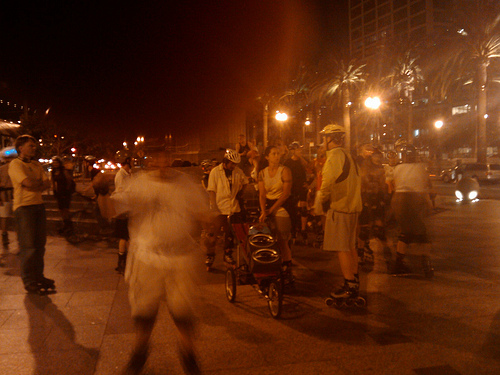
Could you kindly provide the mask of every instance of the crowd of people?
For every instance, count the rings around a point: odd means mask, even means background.
[[[169,167],[173,159],[168,152],[161,152],[151,157],[146,170],[133,174],[131,157],[121,160],[121,168],[114,178],[114,192],[104,191],[96,184],[96,194],[111,195],[116,235],[119,240],[117,272],[124,273],[129,286],[129,298],[137,330],[134,350],[127,368],[128,374],[139,373],[148,357],[150,336],[157,316],[160,301],[165,298],[180,335],[180,357],[188,373],[199,373],[193,346],[192,265],[196,260],[200,242],[195,234],[197,226],[203,227],[204,234],[201,243],[205,250],[205,262],[208,269],[213,265],[219,238],[223,236],[223,261],[230,266],[234,264],[233,251],[236,245],[229,224],[247,220],[244,193],[248,187],[257,195],[258,221],[269,223],[275,231],[281,254],[283,276],[288,283],[293,281],[293,246],[310,244],[311,235],[323,250],[337,252],[344,283],[330,294],[335,299],[356,298],[359,294],[359,264],[374,262],[374,251],[369,244],[375,238],[388,248],[387,224],[393,217],[399,228],[392,274],[403,274],[411,272],[404,260],[410,244],[418,244],[425,276],[433,277],[433,270],[430,260],[430,240],[426,229],[425,218],[431,207],[429,196],[432,188],[424,164],[419,162],[414,145],[400,141],[385,156],[381,150],[369,145],[363,145],[355,158],[344,146],[345,130],[341,125],[330,124],[321,131],[323,142],[314,160],[307,160],[302,154],[303,147],[297,141],[286,147],[282,139],[275,139],[262,152],[242,134],[234,149],[226,149],[220,164],[211,159],[200,163],[204,173],[201,183]],[[18,235],[21,276],[25,289],[30,293],[38,293],[55,289],[55,281],[44,277],[44,260],[46,237],[46,214],[41,193],[52,187],[63,222],[60,233],[64,234],[72,230],[70,204],[75,185],[70,168],[58,157],[53,158],[51,179],[34,159],[37,143],[33,137],[24,134],[15,141],[16,154],[0,167],[1,227],[4,247],[9,242],[5,219],[13,214]],[[99,175],[89,170],[92,179]]]

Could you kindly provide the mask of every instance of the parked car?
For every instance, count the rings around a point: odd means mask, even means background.
[[[461,180],[462,178],[467,177],[475,179],[479,182],[496,182],[500,181],[500,165],[496,164],[472,163],[464,163],[454,168],[451,173],[451,180],[456,182]]]
[[[452,176],[455,168],[448,168],[441,170],[439,177],[441,180],[447,183],[452,182],[454,182],[454,180]]]

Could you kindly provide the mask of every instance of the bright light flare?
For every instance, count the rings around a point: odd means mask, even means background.
[[[275,116],[276,120],[282,122],[286,121],[288,118],[287,114],[285,113],[280,112],[278,111]]]
[[[444,124],[443,121],[439,120],[437,121],[436,121],[434,125],[436,129],[438,129],[442,128]]]
[[[374,110],[379,108],[381,104],[380,98],[378,97],[368,97],[365,101],[365,106],[370,109],[374,109]]]

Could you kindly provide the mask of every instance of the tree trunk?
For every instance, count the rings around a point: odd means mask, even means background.
[[[351,135],[350,112],[350,99],[349,90],[345,89],[343,93],[343,121],[346,132],[345,137],[345,147],[350,153],[351,149]]]
[[[486,118],[487,110],[486,106],[487,102],[486,83],[487,79],[487,63],[481,63],[479,67],[478,88],[478,107],[477,116],[478,114],[477,123],[477,163],[486,163],[487,159],[486,129]]]

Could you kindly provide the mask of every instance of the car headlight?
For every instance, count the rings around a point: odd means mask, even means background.
[[[267,234],[259,233],[261,234],[256,234],[252,236],[249,238],[249,242],[252,246],[257,247],[270,247],[274,245],[276,241],[271,235]]]

